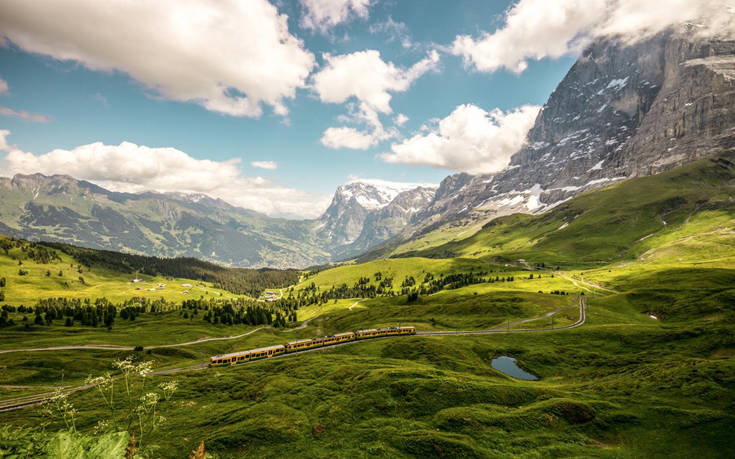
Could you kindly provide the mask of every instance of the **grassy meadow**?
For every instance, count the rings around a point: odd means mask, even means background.
[[[213,324],[175,310],[143,314],[134,321],[116,321],[112,329],[59,325],[4,328],[0,349],[96,343],[144,347],[140,350],[71,350],[3,353],[0,369],[0,402],[48,391],[62,383],[67,386],[82,385],[88,376],[114,375],[103,391],[91,389],[74,392],[65,400],[74,407],[74,427],[69,428],[69,411],[32,407],[0,413],[0,451],[26,458],[64,448],[90,452],[99,447],[120,453],[135,435],[139,457],[183,458],[202,444],[212,457],[682,457],[731,457],[735,456],[735,246],[732,171],[716,160],[705,160],[658,176],[631,180],[573,199],[544,215],[517,215],[498,219],[465,239],[452,239],[398,257],[344,265],[306,275],[283,296],[310,289],[312,283],[321,290],[344,284],[351,286],[366,277],[375,286],[377,272],[394,279],[392,294],[368,298],[341,298],[298,308],[296,322],[285,328]],[[584,294],[588,306],[585,325],[568,330],[465,336],[416,336],[368,341],[234,367],[130,376],[133,396],[128,399],[124,375],[113,363],[122,359],[157,370],[196,366],[212,355],[363,328],[412,324],[420,330],[481,330],[523,320],[510,329],[566,325],[578,320],[577,297]],[[28,303],[51,292],[85,296],[97,291],[110,298],[136,294],[127,276],[96,270],[82,273],[87,284],[61,288],[57,279],[44,276],[45,266],[23,261],[25,293],[15,274],[18,261],[0,254],[0,267],[8,278],[6,304]],[[471,272],[515,279],[511,282],[480,282],[409,299],[400,289],[401,281],[412,275],[420,285],[428,272],[436,277]],[[497,356],[513,356],[521,368],[541,378],[537,381],[514,380],[491,366]],[[239,339],[201,342],[179,347],[154,346],[243,334]],[[55,269],[73,269],[64,257]],[[160,281],[174,286],[188,281]],[[205,285],[210,296],[221,293]],[[115,404],[103,396],[115,393]],[[175,381],[176,391],[165,391]]]

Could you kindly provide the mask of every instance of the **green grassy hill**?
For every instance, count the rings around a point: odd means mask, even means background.
[[[662,174],[627,180],[604,189],[588,192],[576,197],[541,215],[518,214],[493,220],[480,231],[465,239],[418,251],[408,252],[400,255],[439,258],[466,257],[481,258],[494,257],[513,261],[522,258],[538,262],[576,264],[634,260],[644,254],[662,259],[677,259],[679,255],[686,256],[686,247],[694,244],[693,238],[702,242],[692,247],[697,256],[710,259],[712,254],[703,251],[719,252],[721,244],[729,245],[735,212],[735,152],[728,152],[718,157],[695,162]],[[682,253],[658,251],[660,247],[680,243]]]
[[[145,298],[165,298],[168,302],[201,297],[231,298],[251,296],[257,298],[264,289],[282,287],[295,283],[301,274],[294,270],[284,270],[227,268],[194,259],[166,259],[95,250],[54,243],[36,243],[0,236],[0,277],[5,279],[5,286],[0,288],[5,298],[0,304],[16,305],[30,305],[40,298],[58,297],[69,298],[106,298],[112,301],[118,301],[135,296]]]
[[[91,183],[59,175],[49,177],[40,174],[15,176],[11,179],[0,177],[0,234],[37,240],[51,240],[94,248],[168,257],[196,257],[236,266],[274,266],[278,267],[303,266],[327,261],[331,257],[314,232],[315,222],[311,220],[298,221],[269,217],[251,210],[231,206],[223,201],[205,196],[189,196],[178,194],[143,193],[137,194],[112,192]]]
[[[317,302],[301,302],[295,311],[302,326],[280,327],[214,324],[175,310],[142,315],[137,321],[116,323],[113,329],[55,325],[4,329],[0,352],[19,348],[90,343],[146,347],[142,350],[100,349],[2,353],[0,402],[49,391],[64,376],[67,387],[82,384],[88,375],[119,374],[112,362],[126,357],[164,370],[199,365],[212,355],[363,328],[411,324],[422,330],[538,329],[571,324],[579,318],[578,299],[583,294],[587,304],[585,324],[575,329],[472,336],[417,336],[373,341],[241,366],[153,375],[132,379],[134,397],[127,401],[121,379],[115,382],[116,401],[111,408],[95,389],[76,392],[68,398],[77,411],[71,444],[92,445],[97,435],[107,432],[114,438],[143,437],[142,451],[151,457],[185,457],[201,443],[216,457],[618,457],[732,457],[735,453],[735,262],[733,154],[729,153],[651,177],[629,180],[573,199],[540,216],[515,215],[496,220],[471,237],[399,257],[341,266],[312,273],[282,291],[285,302],[317,296]],[[72,284],[71,291],[59,288],[58,280],[45,277],[45,264],[30,259],[27,252],[11,250],[0,269],[9,276],[22,267],[30,270],[28,300],[54,292],[73,294],[98,283],[126,298],[133,261],[105,267],[94,263],[82,273],[91,286]],[[14,453],[24,447],[52,451],[68,428],[62,416],[34,408],[0,413],[0,450]],[[179,388],[171,398],[161,398],[155,409],[166,421],[136,426],[130,419],[145,391],[163,394],[159,385],[176,380]],[[519,366],[541,378],[537,381],[516,380],[493,367],[493,359],[502,356],[516,357]],[[79,262],[68,251],[52,248],[62,259],[50,262],[67,277],[76,277]],[[427,289],[438,279],[459,279],[410,300],[406,292]],[[8,285],[8,296],[19,297],[25,289]],[[229,340],[201,341],[197,338],[238,335]],[[382,283],[386,287],[374,295],[359,294],[376,290]],[[328,296],[342,288],[352,294]]]

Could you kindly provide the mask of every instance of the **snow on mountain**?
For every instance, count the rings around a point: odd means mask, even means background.
[[[342,186],[338,187],[330,205],[323,215],[319,218],[318,234],[327,239],[334,248],[350,245],[358,239],[363,232],[363,228],[368,217],[386,208],[399,197],[413,190],[424,190],[417,196],[425,196],[404,209],[400,205],[391,211],[395,213],[400,213],[402,217],[415,214],[418,208],[422,208],[431,200],[424,197],[429,193],[432,198],[437,185],[428,185],[412,183],[393,182],[374,179],[356,179]],[[381,240],[394,234],[394,230],[386,231],[381,229],[371,228],[371,234],[377,234],[376,238]],[[370,240],[376,239],[370,236]]]
[[[354,196],[357,202],[366,209],[373,210],[383,208],[393,201],[400,193],[418,188],[436,188],[438,185],[416,183],[394,182],[377,179],[354,179],[343,186],[338,188],[337,193],[342,192],[345,197],[350,197]]]
[[[527,137],[525,146],[513,155],[508,167],[494,175],[455,174],[444,179],[431,202],[416,214],[395,241],[411,239],[443,226],[471,225],[513,213],[542,213],[587,190],[610,185],[625,178],[654,174],[735,146],[735,93],[732,89],[735,78],[735,41],[703,39],[686,28],[672,29],[631,45],[614,38],[597,40],[586,49],[545,103]]]

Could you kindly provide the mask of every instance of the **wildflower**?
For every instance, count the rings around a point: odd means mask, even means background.
[[[145,394],[141,397],[142,406],[147,407],[153,407],[158,404],[158,403],[160,399],[160,395],[154,392],[150,392]]]
[[[110,430],[111,426],[109,420],[99,420],[93,429],[95,435],[100,435]]]
[[[153,361],[148,361],[146,362],[141,362],[140,364],[136,366],[135,370],[141,377],[145,378],[149,376],[152,372]]]
[[[114,367],[120,370],[124,373],[129,373],[134,367],[134,365],[131,357],[127,357],[127,358],[115,361],[113,364]]]
[[[178,389],[178,382],[175,380],[165,382],[161,383],[158,387],[163,391],[163,395],[164,399],[168,401],[171,397]]]

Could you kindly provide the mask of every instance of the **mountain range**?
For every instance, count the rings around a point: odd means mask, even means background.
[[[375,182],[353,182],[338,188],[325,214],[314,220],[293,220],[274,218],[206,196],[148,192],[136,194],[112,192],[91,183],[66,176],[20,175],[0,179],[0,233],[12,236],[66,242],[89,247],[162,256],[191,256],[236,266],[302,267],[345,259],[370,251],[375,256],[390,254],[401,244],[437,234],[436,243],[468,237],[490,220],[513,213],[541,213],[581,193],[632,177],[655,174],[735,146],[735,42],[698,38],[692,29],[669,30],[631,45],[615,38],[598,40],[585,50],[542,107],[523,148],[512,156],[508,167],[494,175],[453,174],[436,186],[404,186]]]

